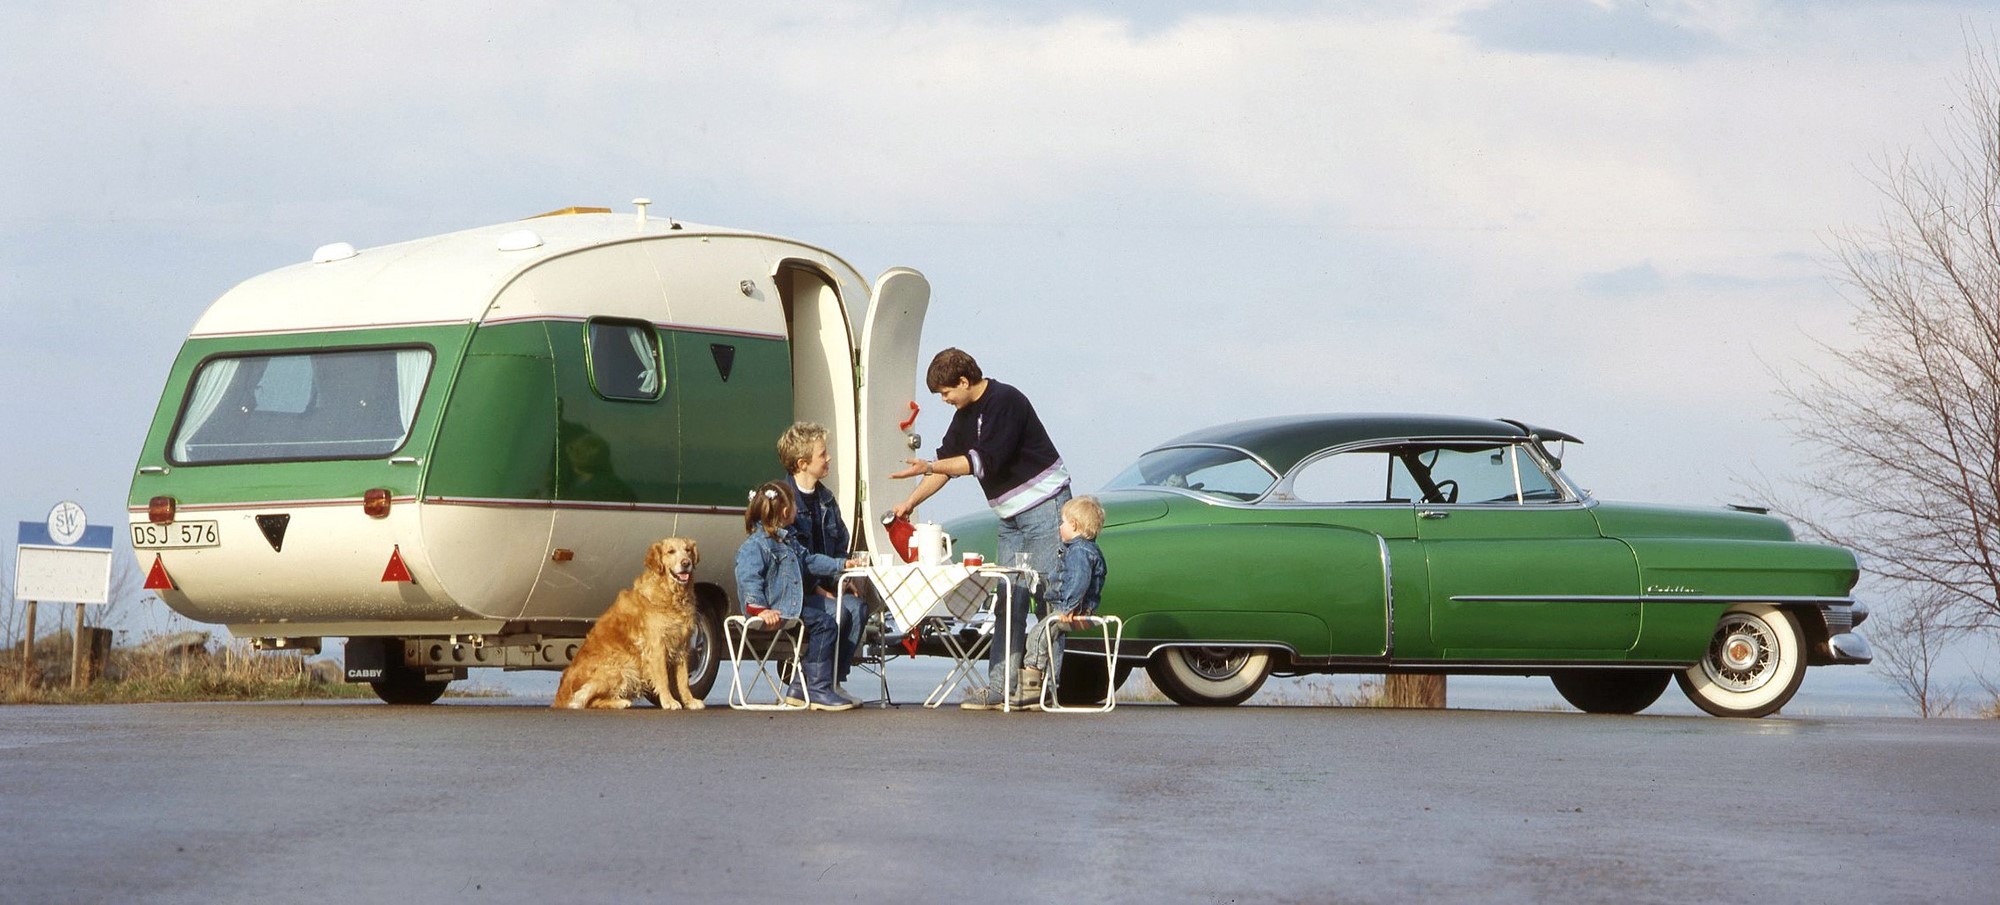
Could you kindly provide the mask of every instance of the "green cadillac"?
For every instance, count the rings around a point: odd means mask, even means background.
[[[1273,673],[1416,673],[1549,675],[1563,698],[1587,713],[1635,713],[1654,703],[1673,679],[1699,708],[1717,716],[1760,717],[1781,709],[1799,688],[1806,666],[1869,663],[1870,647],[1853,630],[1868,613],[1851,595],[1859,570],[1849,550],[1797,541],[1786,523],[1754,509],[1703,509],[1606,502],[1593,499],[1565,475],[1554,446],[1580,442],[1570,435],[1513,421],[1416,415],[1332,414],[1261,419],[1195,431],[1147,451],[1099,494],[1108,515],[1099,541],[1110,567],[1101,609],[1126,621],[1116,664],[1106,670],[1102,639],[1079,633],[1070,643],[1060,690],[1066,700],[1093,700],[1141,663],[1164,694],[1182,705],[1234,705],[1251,697]],[[991,548],[991,517],[950,525],[964,549]]]

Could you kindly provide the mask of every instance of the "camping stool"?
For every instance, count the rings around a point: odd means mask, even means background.
[[[1057,693],[1062,661],[1072,654],[1066,652],[1060,656],[1051,656],[1051,671],[1043,683],[1041,694],[1041,708],[1045,712],[1101,713],[1111,711],[1116,705],[1116,676],[1119,648],[1122,641],[1122,620],[1119,616],[1095,614],[1083,617],[1084,628],[1102,628],[1104,632],[1104,650],[1106,674],[1106,694],[1101,704],[1078,706],[1062,706]],[[1043,619],[1032,630],[1049,635],[1054,619]],[[1049,649],[1054,650],[1052,642]]]
[[[804,622],[797,618],[786,619],[774,628],[766,628],[761,618],[754,618],[765,609],[760,607],[748,615],[731,615],[723,623],[724,638],[732,666],[732,676],[729,707],[740,710],[799,711],[807,709],[807,702],[802,697],[796,705],[787,703],[783,684],[785,674],[802,682],[800,659],[806,646]],[[771,699],[753,702],[749,696],[767,690]],[[745,660],[755,664],[746,689]],[[780,652],[779,646],[782,641],[791,641],[789,652]]]

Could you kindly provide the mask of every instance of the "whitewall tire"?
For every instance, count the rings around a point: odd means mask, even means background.
[[[1790,700],[1801,684],[1805,670],[1804,637],[1796,616],[1769,604],[1746,604],[1733,607],[1723,614],[1702,660],[1677,676],[1677,681],[1688,698],[1701,709],[1716,716],[1754,718],[1776,712]]]

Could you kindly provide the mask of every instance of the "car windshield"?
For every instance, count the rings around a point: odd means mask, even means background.
[[[1269,469],[1241,450],[1221,447],[1192,446],[1161,449],[1149,452],[1106,485],[1106,490],[1157,487],[1177,488],[1217,498],[1244,501],[1259,498],[1278,478]]]
[[[203,362],[192,381],[171,444],[171,461],[185,464],[368,458],[386,456],[404,445],[430,371],[432,352],[418,348],[387,348],[325,352],[298,352],[222,357]]]

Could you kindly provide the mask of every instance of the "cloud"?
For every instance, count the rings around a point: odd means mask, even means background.
[[[1664,61],[1685,61],[1729,49],[1718,35],[1694,23],[1668,15],[1661,8],[1672,6],[1634,0],[1502,0],[1464,12],[1457,18],[1457,30],[1471,38],[1482,48],[1509,52]]]
[[[1665,287],[1665,282],[1650,261],[1608,272],[1584,274],[1579,287],[1586,292],[1599,295],[1616,296],[1648,295],[1657,293]]]

